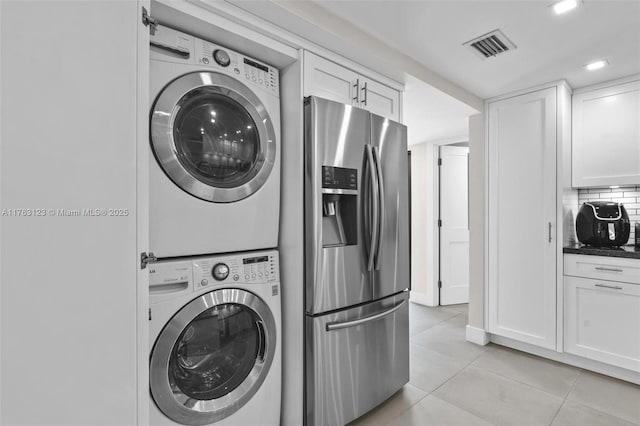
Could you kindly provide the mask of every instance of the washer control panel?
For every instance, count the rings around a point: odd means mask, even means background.
[[[213,285],[226,284],[266,284],[279,282],[279,269],[278,252],[273,250],[223,256],[199,258],[193,260],[193,279],[196,289],[203,288]]]
[[[275,68],[231,50],[204,40],[195,39],[195,59],[198,64],[203,65],[223,73],[232,75],[249,86],[258,87],[264,90],[279,96],[279,71]]]

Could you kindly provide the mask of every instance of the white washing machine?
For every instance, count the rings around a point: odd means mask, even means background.
[[[281,386],[281,311],[278,251],[257,251],[248,253],[211,257],[195,257],[187,259],[162,261],[150,265],[150,425],[276,426],[280,424]]]
[[[273,248],[277,246],[280,196],[280,118],[279,73],[276,68],[223,47],[160,25],[150,41],[150,94],[152,107],[150,117],[150,250],[158,258],[231,252]]]

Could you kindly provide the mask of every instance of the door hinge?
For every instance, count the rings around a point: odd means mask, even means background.
[[[442,281],[440,280],[438,280],[438,288],[442,288]]]
[[[158,23],[157,19],[152,18],[150,14],[148,12],[145,7],[142,7],[142,22],[145,26],[149,26],[150,28],[150,34],[154,36],[157,29]]]
[[[442,158],[438,158],[438,166],[441,166],[442,164]]]
[[[149,307],[149,321],[153,320],[152,319],[151,307],[150,309]]]
[[[440,219],[438,219],[438,227],[442,227],[442,220]]]
[[[146,252],[142,252],[140,255],[140,265],[141,269],[145,269],[148,264],[157,262],[157,260],[156,256],[152,253],[147,254]]]

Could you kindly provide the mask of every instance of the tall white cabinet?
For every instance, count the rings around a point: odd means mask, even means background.
[[[558,228],[558,174],[560,150],[565,107],[569,101],[569,90],[564,84],[556,84],[511,96],[491,100],[487,102],[488,238],[488,331],[492,334],[549,349],[557,349],[557,290],[559,249],[558,239],[561,234]]]
[[[135,76],[144,71],[147,59],[139,57],[138,46],[148,46],[148,29],[141,23],[141,6],[146,2],[43,2],[1,1],[0,8],[2,47],[1,79],[0,222],[1,361],[0,424],[95,424],[128,425],[138,424],[138,395],[146,393],[147,383],[140,369],[148,355],[137,352],[138,333],[137,324],[147,316],[137,306],[139,262],[137,224],[144,195],[137,192],[139,132],[145,131],[137,121],[141,102],[147,103],[146,93]]]

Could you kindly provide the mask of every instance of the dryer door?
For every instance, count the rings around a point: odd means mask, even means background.
[[[162,412],[177,423],[188,425],[203,425],[213,423],[231,415],[247,403],[260,387],[269,371],[275,354],[276,341],[274,317],[266,304],[254,294],[240,289],[221,289],[202,295],[185,306],[168,322],[160,334],[151,353],[150,368],[150,386],[153,399]]]
[[[249,88],[237,80],[225,75],[213,72],[194,72],[182,76],[169,83],[161,92],[156,100],[151,113],[151,142],[153,151],[160,165],[171,180],[187,193],[207,201],[216,202],[233,202],[247,197],[259,190],[269,177],[276,158],[276,143],[274,127],[264,105]]]

